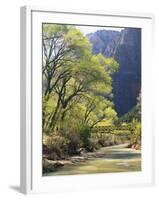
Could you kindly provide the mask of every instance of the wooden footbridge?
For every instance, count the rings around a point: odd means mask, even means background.
[[[115,126],[115,125],[113,126],[95,126],[92,130],[92,137],[95,138],[111,138],[109,137],[118,138],[129,139],[131,138],[133,134],[132,135],[132,130],[131,126],[127,125],[119,126]]]

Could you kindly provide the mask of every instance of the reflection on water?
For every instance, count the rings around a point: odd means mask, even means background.
[[[136,151],[131,149],[123,148],[121,147],[123,146],[113,146],[115,147],[103,148],[101,149],[99,154],[98,156],[98,153],[96,158],[92,158],[83,162],[79,162],[72,165],[66,165],[62,168],[58,168],[57,171],[45,174],[43,174],[47,176],[58,175],[63,175],[84,174],[100,173],[121,172],[141,171],[141,155],[140,151]]]

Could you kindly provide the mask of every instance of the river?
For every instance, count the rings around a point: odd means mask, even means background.
[[[96,157],[87,159],[83,162],[79,162],[72,165],[66,165],[62,167],[57,169],[56,171],[45,174],[44,175],[44,176],[63,175],[87,174],[100,173],[121,172],[126,172],[141,171],[141,151],[128,148],[125,148],[125,145],[115,145],[117,146],[105,147],[101,148],[100,150],[96,152]],[[102,157],[101,155],[102,152]],[[99,157],[97,156],[100,155]]]

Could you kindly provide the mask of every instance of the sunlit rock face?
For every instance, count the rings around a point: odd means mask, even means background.
[[[141,29],[135,28],[124,28],[121,32],[117,31],[105,30],[100,30],[94,33],[87,34],[88,39],[92,44],[92,52],[95,54],[102,53],[106,57],[114,57],[114,59],[118,61],[120,65],[120,69],[117,73],[113,75],[113,86],[114,102],[116,110],[119,116],[120,116],[128,112],[132,107],[136,105],[136,99],[141,89]]]

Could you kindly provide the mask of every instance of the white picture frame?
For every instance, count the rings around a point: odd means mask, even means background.
[[[153,29],[153,16],[150,14],[127,13],[98,11],[84,11],[77,10],[69,11],[61,9],[60,10],[48,8],[31,6],[25,6],[21,8],[21,176],[21,192],[26,194],[31,193],[58,192],[69,191],[76,191],[94,189],[105,189],[109,187],[152,185],[154,182],[154,146],[153,113],[152,106],[153,102],[152,79],[153,81],[152,73],[153,69],[152,62],[152,51]],[[44,22],[54,23],[101,25],[127,27],[137,27],[142,28],[142,91],[143,95],[142,104],[142,130],[143,134],[142,143],[142,172],[124,173],[117,173],[86,175],[60,176],[52,177],[42,177],[42,140],[41,121],[42,117],[41,95],[41,86],[42,82],[41,75],[41,68],[35,66],[41,66],[42,59],[41,58],[41,24]]]

